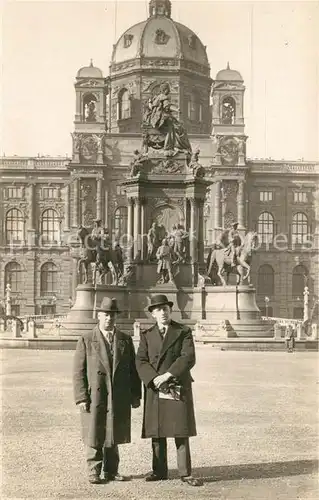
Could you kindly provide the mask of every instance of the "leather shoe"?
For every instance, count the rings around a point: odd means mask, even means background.
[[[183,476],[182,478],[181,476],[181,481],[184,482],[185,482],[191,486],[195,486],[195,487],[204,485],[203,484],[203,481],[200,479],[195,478],[191,476]]]
[[[102,482],[99,476],[97,475],[90,475],[88,479],[89,483],[94,484],[100,484]]]
[[[131,479],[131,477],[129,476],[125,476],[118,474],[106,474],[105,478],[106,477],[109,481],[130,481]]]
[[[152,482],[156,481],[167,480],[167,476],[160,476],[152,472],[150,472],[150,473],[146,475],[145,480],[147,482]]]

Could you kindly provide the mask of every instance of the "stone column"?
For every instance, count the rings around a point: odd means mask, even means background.
[[[222,222],[221,219],[221,201],[222,203],[221,196],[221,181],[216,181],[215,184],[215,193],[213,210],[214,212],[214,230],[213,237],[215,242],[218,241],[221,233]]]
[[[132,258],[132,254],[133,234],[133,207],[134,199],[130,197],[128,199],[128,215],[127,236],[127,247],[128,245],[127,254],[127,259],[129,262]]]
[[[96,199],[96,218],[98,219],[102,219],[102,180],[101,178],[97,178],[97,183],[96,194],[97,192]],[[106,220],[105,222],[105,226],[107,226]]]
[[[75,121],[80,121],[81,119],[81,97],[80,92],[77,91],[76,94],[76,108]]]
[[[197,262],[197,242],[198,234],[196,226],[196,201],[193,197],[190,200],[190,208],[191,206],[190,215],[190,255],[192,263]]]
[[[146,251],[145,229],[145,199],[142,199],[141,202],[141,257],[143,261],[145,259],[147,254]]]
[[[35,203],[36,193],[35,184],[31,182],[28,186],[28,192],[27,196],[29,207],[29,216],[27,230],[27,235],[24,234],[24,239],[27,240],[27,243],[30,248],[36,244],[36,234],[35,211]],[[40,227],[39,230],[40,232]]]
[[[221,228],[221,181],[216,181],[215,185],[216,185],[215,191],[214,218],[215,225],[215,229]]]
[[[65,209],[64,224],[64,229],[65,231],[69,231],[70,229],[70,187],[68,183],[65,188],[65,194],[64,205]]]
[[[75,178],[73,182],[73,213],[72,226],[74,227],[78,227],[79,223],[79,186],[80,182],[78,178]]]
[[[11,288],[10,284],[6,284],[5,295],[5,312],[6,316],[10,316],[11,314]]]
[[[304,294],[304,305],[303,320],[306,321],[309,319],[309,288],[306,286],[304,289],[303,296]]]
[[[188,199],[186,198],[185,197],[183,201],[184,217],[184,229],[188,231],[188,222],[189,224],[188,217]]]
[[[203,263],[204,261],[204,200],[198,200],[198,215],[197,219],[198,227],[198,259],[199,263]]]
[[[139,252],[141,252],[141,200],[138,198],[135,199],[134,216],[134,233],[133,231],[134,237],[134,258],[138,257],[139,256]]]
[[[78,259],[74,257],[72,260],[72,297],[73,301],[75,300],[76,296],[76,290],[78,283],[78,268],[77,270],[78,264]]]
[[[28,230],[35,230],[35,195],[36,197],[35,188],[35,184],[31,182],[28,186],[29,209],[29,219]]]
[[[237,204],[237,208],[238,218],[239,228],[244,228],[245,226],[245,198],[244,193],[245,189],[244,188],[244,182],[245,181],[241,180],[238,183]]]
[[[108,189],[105,189],[104,194],[104,223],[107,228],[108,228],[109,224],[109,220],[108,203],[108,195],[109,197]]]

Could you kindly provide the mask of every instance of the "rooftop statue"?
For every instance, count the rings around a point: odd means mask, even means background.
[[[133,158],[131,162],[130,163],[130,172],[129,176],[132,178],[133,177],[138,177],[142,174],[145,173],[145,163],[148,159],[148,157],[144,154],[139,152],[139,150],[135,150],[133,153]]]
[[[192,174],[195,178],[203,178],[205,175],[205,169],[199,162],[200,149],[198,148],[192,153],[189,165],[189,169]]]
[[[185,129],[181,122],[173,114],[174,109],[170,99],[170,88],[168,83],[163,83],[160,87],[160,93],[149,100],[146,107],[143,118],[144,140],[144,147],[147,153],[148,147],[156,149],[163,149],[167,154],[171,156],[180,152],[191,152],[191,146]]]

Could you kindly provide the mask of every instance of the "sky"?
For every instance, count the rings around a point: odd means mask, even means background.
[[[291,160],[319,160],[319,2],[260,1],[256,2],[200,1],[172,0],[172,18],[192,29],[207,47],[212,79],[229,61],[231,68],[241,71],[245,85],[245,117],[248,154],[249,158],[267,158]],[[50,155],[70,156],[75,104],[74,80],[78,69],[89,64],[90,59],[108,75],[112,46],[124,30],[148,17],[148,1],[58,1],[4,1],[1,44],[2,59],[1,112],[1,137],[0,154],[25,156]]]

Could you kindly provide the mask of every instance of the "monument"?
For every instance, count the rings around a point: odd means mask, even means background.
[[[133,151],[127,178],[122,184],[126,191],[128,211],[128,224],[126,237],[112,243],[108,229],[104,227],[101,220],[95,220],[93,230],[80,226],[78,234],[82,249],[82,255],[77,268],[84,268],[84,283],[78,286],[76,300],[63,326],[74,330],[90,328],[94,320],[96,306],[104,296],[116,297],[121,304],[123,312],[121,320],[131,329],[135,320],[143,327],[150,321],[148,307],[151,294],[164,293],[174,302],[174,318],[202,326],[206,337],[219,335],[223,337],[248,336],[273,336],[271,328],[263,321],[255,299],[255,290],[250,282],[250,267],[257,241],[257,234],[251,230],[244,235],[243,228],[238,231],[238,223],[233,223],[232,228],[223,231],[217,243],[212,247],[206,263],[204,256],[204,206],[207,189],[214,181],[206,173],[200,162],[200,149],[192,151],[187,133],[170,101],[170,88],[168,83],[163,83],[158,94],[147,101],[143,117],[141,148]],[[237,285],[228,285],[230,273],[236,273]],[[88,281],[88,265],[93,265],[92,282]],[[116,257],[115,246],[121,258]]]

